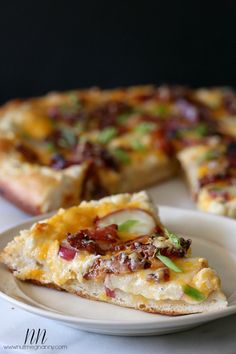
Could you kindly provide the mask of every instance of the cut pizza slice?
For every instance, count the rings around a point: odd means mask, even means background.
[[[192,194],[197,203],[198,209],[214,214],[232,217],[236,217],[236,164],[236,143],[231,139],[223,139],[219,137],[212,137],[204,139],[206,140],[201,143],[194,146],[188,147],[179,152],[178,157],[183,169]]]
[[[37,284],[62,290],[93,300],[97,300],[154,313],[170,315],[176,315],[211,311],[227,307],[227,301],[221,290],[219,277],[213,269],[209,267],[206,259],[191,256],[190,248],[191,240],[180,237],[166,229],[161,223],[154,207],[145,192],[140,192],[135,194],[123,194],[107,197],[97,201],[83,202],[79,205],[66,210],[62,209],[52,217],[34,224],[30,230],[25,230],[5,247],[0,256],[1,261],[13,272],[14,276],[23,281],[30,281]]]

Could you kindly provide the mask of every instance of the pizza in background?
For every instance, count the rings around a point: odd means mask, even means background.
[[[185,87],[151,86],[139,86],[107,90],[93,89],[67,91],[24,100],[13,100],[1,107],[0,112],[0,188],[1,194],[29,213],[38,214],[77,204],[82,200],[96,199],[111,194],[136,191],[176,175],[182,166],[199,209],[223,215],[236,216],[235,170],[236,166],[236,97],[234,91],[228,88],[218,88],[193,90]]]

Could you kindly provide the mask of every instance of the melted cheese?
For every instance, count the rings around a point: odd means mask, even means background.
[[[160,283],[150,282],[147,279],[148,274],[159,274],[160,269],[153,271],[148,269],[125,275],[111,275],[106,278],[106,285],[111,289],[119,289],[127,293],[134,295],[140,295],[145,298],[157,300],[179,300],[184,298],[186,301],[191,303],[195,301],[184,294],[182,286],[188,284],[196,288],[203,293],[206,297],[215,290],[219,289],[220,285],[219,279],[216,273],[211,269],[207,268],[207,260],[200,258],[184,258],[177,261],[178,265],[182,267],[183,273],[176,273],[170,270],[170,280],[161,282]]]

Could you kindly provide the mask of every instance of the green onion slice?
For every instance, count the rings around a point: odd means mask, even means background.
[[[131,161],[130,157],[125,150],[121,149],[122,148],[117,148],[118,149],[114,149],[112,152],[115,158],[121,162],[125,164],[131,163],[129,162]]]
[[[136,126],[135,131],[139,133],[144,134],[148,133],[152,131],[156,128],[156,124],[151,122],[144,122],[140,123],[140,124]]]
[[[108,143],[111,140],[117,135],[117,129],[114,127],[109,127],[100,132],[99,136],[98,134],[98,139],[99,143],[104,144]]]
[[[165,265],[170,269],[174,271],[175,272],[179,273],[183,271],[168,257],[164,256],[160,254],[160,252],[159,250],[156,254],[156,257]]]
[[[195,288],[190,286],[191,285],[186,284],[182,286],[182,287],[184,294],[194,299],[195,300],[199,301],[203,301],[205,298],[205,297],[200,291]]]
[[[141,152],[145,150],[145,146],[139,141],[137,140],[135,140],[131,142],[132,148],[136,151],[137,151]]]
[[[166,229],[165,228],[165,232],[173,245],[177,248],[180,248],[181,246],[180,242],[180,238],[175,234],[171,232]]]

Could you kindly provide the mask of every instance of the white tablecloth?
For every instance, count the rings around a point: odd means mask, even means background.
[[[165,354],[169,353],[174,354],[207,354],[211,353],[218,354],[236,354],[236,315],[215,321],[191,330],[180,333],[161,336],[147,337],[120,337],[92,334],[76,330],[26,312],[13,306],[0,298],[0,354],[9,353],[39,353],[45,354],[49,353],[84,354],[155,354]],[[183,208],[194,209],[194,205],[190,199],[183,183],[178,179],[165,183],[150,190],[152,198],[158,203],[163,205],[178,206]],[[47,345],[52,345],[55,349],[27,350],[8,348],[11,346],[23,345],[27,328],[46,329],[47,333]],[[0,198],[0,230],[3,230],[19,222],[29,218],[29,216],[20,211],[9,203]],[[67,348],[59,349],[59,346],[67,346]]]

